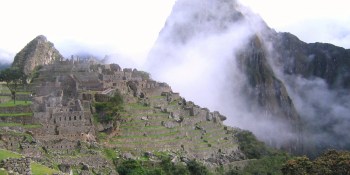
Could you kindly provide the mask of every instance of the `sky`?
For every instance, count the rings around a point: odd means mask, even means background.
[[[30,41],[38,35],[45,35],[66,58],[72,54],[87,52],[100,56],[116,53],[134,60],[138,63],[137,67],[143,64],[148,52],[157,38],[159,32],[164,25],[167,17],[170,13],[175,0],[149,0],[145,1],[139,0],[76,0],[72,1],[66,0],[0,0],[0,20],[1,24],[0,41],[0,60],[7,60],[12,61],[14,55]],[[331,1],[321,0],[239,0],[262,17],[270,27],[280,31],[290,32],[307,42],[329,42],[350,49],[350,9],[349,11],[350,1],[344,0],[335,0]]]

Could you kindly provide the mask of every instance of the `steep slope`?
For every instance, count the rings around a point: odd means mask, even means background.
[[[288,33],[279,33],[276,40],[275,49],[280,55],[277,59],[279,63],[283,65],[283,69],[286,74],[290,74],[299,75],[307,79],[318,77],[324,79],[331,89],[337,89],[341,88],[350,89],[350,51],[340,47],[335,46],[331,44],[323,43],[312,43],[308,44],[301,41],[293,35]]]
[[[51,63],[56,60],[60,60],[63,58],[61,54],[56,50],[54,46],[51,42],[47,40],[45,36],[39,35],[41,36],[38,36],[30,42],[18,53],[16,55],[12,64],[12,66],[16,66],[20,68],[23,72],[23,73],[27,75],[31,74],[35,67],[41,65],[43,65]]]
[[[314,43],[308,44],[299,40],[296,36],[288,33],[278,33],[267,26],[261,18],[242,6],[237,1],[217,0],[207,0],[203,1],[195,0],[180,0],[176,3],[149,56],[148,70],[158,79],[170,82],[176,90],[182,93],[185,97],[216,110],[222,111],[228,118],[226,124],[237,126],[251,130],[261,139],[270,144],[297,153],[310,153],[330,147],[337,148],[349,148],[349,128],[345,127],[350,120],[347,115],[350,111],[349,100],[350,61],[349,50],[328,44],[320,43]]]
[[[202,102],[202,105],[221,111],[228,116],[228,124],[245,128],[254,131],[260,138],[277,147],[282,147],[295,153],[301,147],[300,143],[301,121],[292,101],[284,85],[275,74],[274,70],[270,63],[269,45],[265,41],[265,31],[271,31],[261,19],[244,8],[237,1],[211,0],[202,1],[192,0],[190,1],[177,1],[149,56],[149,71],[158,79],[170,81],[185,97],[195,101]],[[204,89],[215,93],[205,93],[201,91],[193,92],[197,89]],[[189,72],[187,77],[178,72]],[[187,89],[193,89],[189,94]],[[186,82],[194,82],[193,85]],[[158,66],[159,62],[163,66]],[[253,125],[252,121],[257,121]],[[220,101],[219,105],[216,101]]]
[[[349,134],[350,130],[347,126],[350,122],[349,114],[350,110],[349,97],[350,97],[349,88],[350,54],[349,50],[326,43],[312,43],[308,44],[301,41],[294,35],[287,33],[279,33],[274,35],[272,43],[273,57],[274,67],[280,72],[279,75],[287,87],[289,93],[296,105],[297,110],[301,117],[304,124],[305,135],[308,139],[305,142],[305,152],[309,154],[316,154],[327,148],[350,149]]]
[[[250,133],[237,128],[227,126],[222,123],[227,118],[218,112],[209,110],[181,97],[179,93],[175,93],[168,84],[152,80],[147,72],[127,68],[123,69],[118,64],[102,64],[91,58],[82,59],[78,56],[74,56],[70,59],[61,59],[42,66],[37,71],[37,75],[29,85],[31,102],[27,106],[19,105],[12,108],[4,106],[1,110],[3,114],[0,129],[0,148],[16,151],[48,166],[58,165],[61,171],[68,172],[72,170],[79,173],[84,173],[116,174],[116,167],[120,166],[119,162],[127,161],[131,159],[144,161],[153,165],[160,163],[165,156],[177,164],[187,164],[194,160],[202,162],[213,171],[222,165],[226,172],[231,167],[245,167],[251,160],[270,154],[269,150]],[[46,55],[52,50],[41,50],[45,53],[34,53]],[[16,113],[29,115],[27,116],[13,115]]]

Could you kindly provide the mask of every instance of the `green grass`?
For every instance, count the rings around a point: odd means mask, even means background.
[[[43,127],[42,126],[42,125],[37,124],[33,124],[32,126],[32,124],[26,125],[19,123],[0,123],[0,127],[13,127],[17,126],[28,129],[39,128]]]
[[[115,141],[111,141],[108,143],[115,144],[134,144],[134,145],[136,144],[141,145],[139,144],[143,145],[150,144],[150,141],[139,141],[129,142],[127,143],[122,141],[116,140],[118,141],[113,140]],[[172,138],[163,140],[158,140],[157,143],[159,143],[158,146],[161,146],[160,143],[166,144],[167,143],[175,142],[179,142],[179,141],[184,139],[184,137],[180,137],[176,138]],[[132,151],[132,148],[131,149]]]
[[[107,138],[107,134],[103,132],[98,132],[97,137],[99,138],[97,139],[104,140]]]
[[[31,94],[31,92],[23,91],[21,92],[16,92],[16,94],[27,95]]]
[[[112,160],[118,158],[118,156],[116,152],[114,151],[116,150],[106,148],[104,149],[103,150],[105,155],[108,159]]]
[[[170,106],[174,106],[178,105],[178,102],[180,101],[176,100],[169,103]]]
[[[162,134],[151,135],[147,135],[147,137],[146,137],[142,135],[125,136],[118,136],[117,138],[123,139],[134,138],[134,139],[137,138],[161,138],[171,136],[173,136],[179,133],[179,131],[174,131],[170,132]]]
[[[59,173],[59,171],[52,169],[38,163],[34,162],[32,162],[31,165],[32,175],[44,175],[48,174],[50,175],[54,173]]]
[[[11,101],[6,102],[4,103],[0,103],[0,107],[12,107],[21,105],[23,106],[27,106],[32,104],[32,102],[30,101],[24,102],[26,101],[16,101],[15,105],[12,99]]]
[[[127,104],[127,106],[133,109],[150,109],[150,107],[149,106],[145,106],[141,104],[137,103],[131,103]]]
[[[42,175],[49,174],[58,173],[59,171],[51,169],[40,164],[34,162],[32,163],[31,164],[32,174],[35,175]],[[16,153],[6,150],[0,149],[0,160],[3,160],[9,158],[21,158],[22,156],[20,154]],[[7,173],[6,171],[0,170],[0,175],[6,175]]]
[[[0,113],[0,117],[14,117],[27,116],[31,116],[34,114],[32,113]]]
[[[7,171],[3,170],[0,169],[0,175],[8,175]]]
[[[3,160],[9,158],[21,158],[22,156],[20,154],[9,151],[8,150],[0,149],[0,160]]]
[[[151,96],[150,99],[159,99],[166,98],[166,96]]]

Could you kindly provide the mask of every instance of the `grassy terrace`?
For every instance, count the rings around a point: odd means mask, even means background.
[[[149,135],[146,136],[146,137],[141,134],[140,135],[126,136],[118,136],[115,138],[120,139],[130,139],[145,138],[159,138],[171,136],[177,135],[180,132],[178,131],[171,131],[173,132],[168,132],[163,134]]]
[[[171,106],[177,106],[179,101],[177,100],[173,101],[168,104]]]
[[[51,175],[55,173],[59,173],[59,171],[52,169],[38,163],[34,162],[32,162],[31,165],[32,175],[47,175],[45,174]]]
[[[33,113],[0,113],[0,117],[18,117],[29,116],[33,116]]]
[[[118,141],[112,141],[111,143],[115,144],[126,145],[135,144],[139,145],[140,144],[144,145],[149,144],[154,144],[153,142],[147,141],[140,141],[140,140],[132,142],[129,142],[125,143],[127,142],[116,140]],[[183,137],[175,137],[177,138],[172,138],[161,140],[156,141],[156,143],[171,143],[175,142],[177,143],[185,138]],[[160,146],[162,145],[156,144]]]
[[[142,127],[143,132],[145,130],[162,130],[169,129],[163,126],[157,125],[155,126],[148,126]],[[138,126],[127,126],[123,125],[119,128],[133,131],[137,131],[141,128]]]
[[[40,128],[43,126],[38,124],[36,125],[26,125],[19,123],[0,123],[0,127],[16,127],[16,126],[28,129],[39,128]]]
[[[166,96],[151,96],[150,99],[159,99],[166,98]]]
[[[21,92],[16,92],[16,94],[25,95],[29,95],[33,92],[23,91],[19,91]]]
[[[151,117],[154,116],[154,117],[161,116],[167,117],[169,114],[167,113],[154,113],[150,114],[146,114]],[[131,115],[125,114],[120,117],[125,118],[132,118],[142,116],[144,115]]]
[[[23,106],[28,106],[32,104],[32,102],[30,101],[16,101],[15,105],[12,99],[11,101],[6,102],[4,103],[0,103],[0,107],[13,107],[22,105]]]
[[[31,164],[32,174],[35,175],[41,175],[50,174],[50,175],[54,173],[59,173],[59,171],[52,169],[51,169],[47,167],[42,165],[35,162],[32,162]],[[1,149],[0,150],[0,160],[3,160],[9,158],[20,158],[23,156],[21,155],[7,150]],[[0,171],[0,175],[2,174],[6,175],[8,173],[5,171]]]
[[[0,168],[0,175],[8,175],[8,174],[5,170],[1,170]]]
[[[148,106],[145,106],[141,104],[137,103],[130,103],[126,105],[125,104],[125,108],[128,108],[140,110],[145,109],[145,110],[152,109]]]
[[[0,149],[0,161],[8,158],[21,158],[22,156],[20,154],[9,151],[8,150]]]

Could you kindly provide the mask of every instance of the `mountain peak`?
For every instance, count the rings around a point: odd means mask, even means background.
[[[42,35],[38,35],[34,40],[42,41],[47,42],[48,41],[46,37],[47,36]]]
[[[54,44],[47,40],[47,38],[43,35],[39,35],[31,41],[18,53],[16,55],[13,62],[12,66],[16,66],[18,67],[27,75],[31,74],[35,67],[41,65],[49,64],[56,60],[59,60],[63,58],[63,57],[59,52],[54,46]]]

